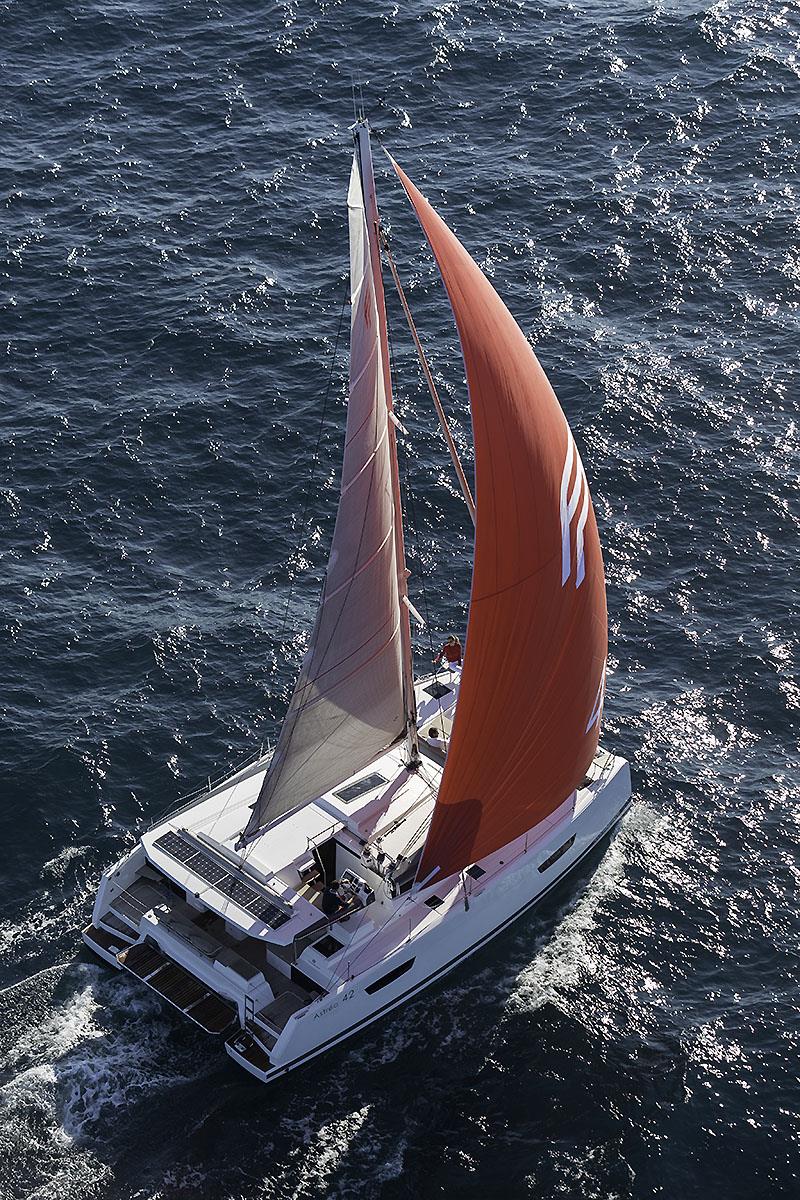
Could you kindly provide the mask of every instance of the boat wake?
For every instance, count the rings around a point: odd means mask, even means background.
[[[618,969],[618,920],[610,914],[610,902],[627,888],[628,868],[637,843],[655,838],[660,823],[654,811],[639,803],[629,813],[621,829],[605,851],[601,864],[579,892],[573,887],[570,897],[560,906],[555,915],[546,917],[547,932],[540,931],[532,958],[519,974],[506,1002],[506,1015],[532,1013],[548,1005],[575,1019],[597,1036],[612,1036],[607,1023],[612,1013],[614,1022],[622,1022],[632,1000],[627,976],[620,979]],[[602,1005],[586,1006],[586,989],[589,984],[605,993],[614,992],[614,997],[606,996]],[[530,948],[530,930],[521,936]]]
[[[119,1114],[125,1111],[128,1129],[143,1101],[171,1086],[197,1079],[202,1072],[202,1047],[176,1043],[174,1024],[155,996],[96,965],[72,962],[45,969],[0,993],[2,1068],[0,1075],[0,1172],[0,1194],[41,1200],[93,1196],[112,1173],[114,1155],[119,1153]]]

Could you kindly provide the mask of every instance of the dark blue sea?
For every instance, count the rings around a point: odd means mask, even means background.
[[[315,1197],[756,1200],[800,1196],[798,1045],[798,479],[797,365],[800,328],[800,8],[796,0],[604,2],[230,0],[4,0],[0,6],[0,784],[0,1196],[6,1200],[297,1200]],[[379,148],[384,143],[442,213],[508,301],[549,374],[574,430],[595,500],[607,566],[611,654],[603,743],[633,761],[635,801],[616,838],[536,913],[399,1015],[268,1089],[238,1070],[214,1041],[79,949],[97,879],[176,798],[275,738],[313,617],[336,506],[347,372],[345,291],[353,79],[375,130],[378,188],[396,259],[467,462],[471,427],[451,312],[416,224]],[[396,302],[390,308],[414,602],[429,615],[432,640],[465,627],[471,533]],[[415,636],[422,669],[431,653],[425,631]]]

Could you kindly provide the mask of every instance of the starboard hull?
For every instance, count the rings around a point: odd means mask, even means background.
[[[484,893],[468,892],[466,905],[447,931],[447,938],[429,933],[408,940],[407,948],[397,951],[382,969],[347,981],[318,1008],[299,1015],[272,1051],[269,1069],[260,1069],[236,1050],[235,1039],[229,1039],[225,1049],[238,1064],[264,1082],[272,1082],[353,1037],[411,1001],[452,972],[531,910],[582,864],[590,854],[614,830],[631,803],[630,771],[627,762],[617,758],[615,771],[593,801],[567,828],[560,824],[552,835],[521,855],[516,869],[504,876],[502,889],[488,888]],[[550,870],[539,870],[554,853],[554,844],[563,844],[566,831],[574,842]]]
[[[84,940],[98,956],[118,969],[125,967],[207,1031],[229,1034],[224,1047],[233,1060],[261,1081],[271,1082],[349,1039],[419,995],[459,966],[530,910],[570,874],[615,826],[630,803],[630,773],[625,760],[608,755],[591,789],[579,795],[544,832],[541,826],[484,861],[481,869],[408,894],[393,913],[391,925],[402,930],[366,964],[355,949],[352,961],[339,966],[339,977],[269,1035],[234,975],[220,975],[206,957],[177,937],[151,913],[128,918],[137,929],[129,928],[126,941],[108,929],[109,902],[114,889],[130,888],[132,880],[148,869],[147,838],[103,878],[95,907],[94,922],[84,933]],[[135,954],[154,956],[152,970],[132,962],[130,941]],[[179,996],[195,987],[197,1002],[189,1007]],[[309,970],[308,949],[296,960],[301,970]],[[346,942],[348,925],[337,927]]]

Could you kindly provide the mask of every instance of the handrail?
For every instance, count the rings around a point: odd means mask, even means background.
[[[316,925],[311,929],[302,930],[294,936],[292,943],[295,963],[306,948],[318,940],[334,925],[365,910],[366,905],[361,904],[348,910],[341,910],[332,916],[325,919],[325,923]],[[300,942],[304,943],[301,949],[296,948]]]
[[[302,930],[293,937],[292,944],[292,948],[295,964],[306,948],[314,942],[320,939],[336,922],[340,918],[327,918],[324,924],[315,925],[312,929]]]
[[[117,892],[109,902],[109,910],[113,910],[114,903],[121,898],[132,907],[139,910],[142,916],[153,909],[153,904],[147,904],[141,900],[126,888],[122,888],[119,892]]]
[[[271,752],[269,745],[266,754],[262,745],[259,750],[242,761],[239,766],[232,770],[228,769],[213,779],[209,778],[205,786],[201,786],[188,793],[184,793],[174,804],[152,819],[147,826],[148,833],[157,826],[180,815],[195,805],[201,796],[210,797],[225,781],[234,779],[259,761],[268,757]]]

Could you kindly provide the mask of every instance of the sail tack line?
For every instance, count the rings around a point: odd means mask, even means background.
[[[441,401],[404,292],[385,233],[381,231],[382,247],[409,327],[428,388],[453,464],[462,494],[474,526],[476,519],[475,503]]]

